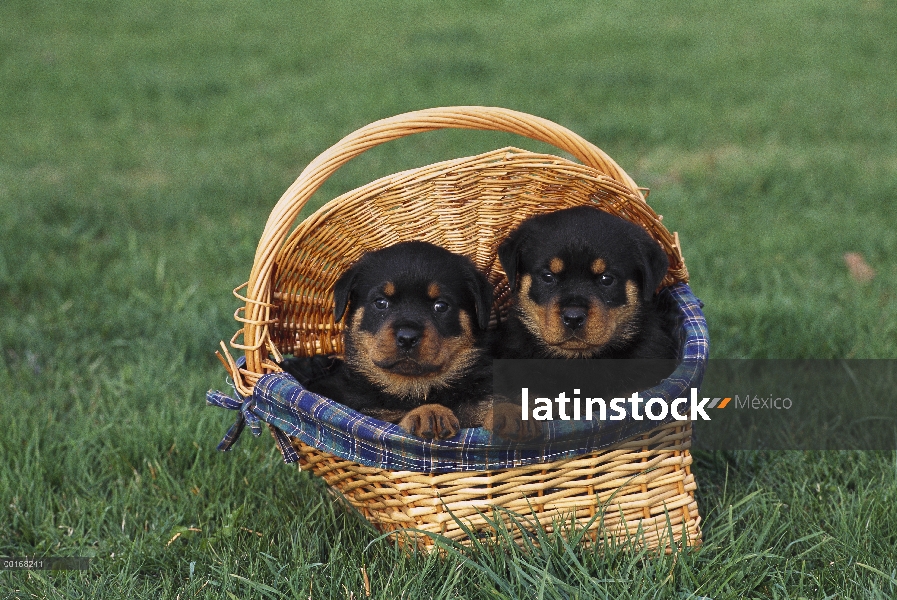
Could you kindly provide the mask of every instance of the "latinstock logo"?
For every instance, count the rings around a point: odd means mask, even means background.
[[[731,397],[699,398],[697,388],[690,388],[689,397],[681,397],[669,402],[662,398],[642,398],[637,391],[628,397],[618,397],[607,400],[601,397],[584,397],[579,389],[574,389],[571,397],[563,390],[555,398],[539,397],[532,399],[532,410],[529,388],[523,387],[521,391],[521,418],[525,421],[531,418],[540,421],[555,420],[601,420],[620,421],[628,417],[637,420],[664,421],[670,417],[679,421],[712,420],[706,410],[723,409],[731,405],[740,408],[781,408],[790,409],[792,403],[789,398],[765,398],[745,396],[744,401],[737,395]]]

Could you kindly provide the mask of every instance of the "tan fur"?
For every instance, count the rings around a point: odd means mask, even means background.
[[[450,386],[477,360],[482,350],[475,347],[470,317],[466,312],[460,310],[459,317],[462,328],[462,335],[442,339],[431,325],[423,331],[415,358],[421,365],[432,368],[432,372],[419,375],[407,375],[391,372],[378,366],[377,363],[388,363],[396,358],[395,331],[388,323],[376,335],[361,331],[360,327],[363,308],[359,309],[346,333],[355,351],[346,359],[355,370],[361,373],[372,383],[390,395],[424,401],[433,390]]]
[[[549,264],[549,268],[552,273],[557,274],[564,270],[564,264],[563,260],[558,257],[553,257]]]
[[[521,404],[500,396],[497,396],[490,403],[482,402],[479,408],[482,420],[482,427],[496,434],[505,439],[511,439],[521,441],[531,440],[540,436],[542,431],[541,423],[531,418],[525,421],[522,419]]]
[[[599,257],[592,262],[591,267],[592,272],[597,275],[603,273],[606,269],[606,264],[604,260]]]
[[[379,420],[393,423],[397,423],[406,415],[407,411],[402,409],[392,409],[376,407],[369,407],[359,410],[365,415],[370,416]]]
[[[395,294],[395,286],[393,282],[388,282],[384,285],[383,289],[383,293],[388,296],[391,296]]]
[[[418,437],[444,439],[450,438],[457,434],[460,429],[460,422],[454,413],[446,407],[438,404],[425,404],[410,411],[399,421],[398,425],[407,431]]]
[[[615,330],[615,338],[620,341],[628,341],[638,333],[637,317],[641,306],[640,301],[640,295],[637,285],[632,281],[626,281],[626,292],[627,302],[625,305],[608,310],[610,317],[609,319]]]
[[[535,337],[542,340],[546,339],[543,329],[545,325],[550,321],[548,308],[540,305],[532,301],[529,296],[529,291],[532,284],[532,277],[528,274],[523,274],[520,279],[520,290],[518,296],[519,315],[523,323]]]
[[[532,281],[530,275],[523,275],[521,279],[519,299],[520,316],[523,323],[535,337],[543,342],[548,353],[559,358],[587,358],[611,342],[621,342],[629,340],[637,333],[636,318],[639,308],[639,292],[635,283],[631,281],[626,282],[627,303],[619,307],[608,308],[601,302],[591,302],[588,309],[584,331],[573,333],[563,325],[560,304],[554,299],[546,306],[542,306],[532,301],[528,294]]]
[[[438,298],[441,292],[438,284],[434,282],[430,283],[427,289],[427,293],[429,298],[434,300]]]

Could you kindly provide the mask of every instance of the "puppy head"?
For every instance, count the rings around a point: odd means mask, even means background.
[[[492,305],[492,288],[470,260],[426,242],[403,242],[378,251],[367,253],[339,278],[334,288],[335,320],[346,319],[345,342],[347,363],[371,382],[392,396],[424,401],[431,390],[450,385],[462,376],[480,355]]]
[[[583,206],[535,216],[523,222],[499,247],[499,258],[517,298],[516,313],[530,332],[542,342],[550,355],[566,358],[589,358],[598,356],[605,350],[626,345],[638,335],[643,305],[651,301],[668,268],[668,259],[659,244],[637,225],[592,207]]]

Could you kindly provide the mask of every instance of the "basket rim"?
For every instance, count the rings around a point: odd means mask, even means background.
[[[250,395],[228,402],[220,395],[209,399],[210,404],[241,411],[237,422],[218,449],[226,450],[235,442],[242,428],[241,419],[251,422],[263,421],[279,430],[274,434],[286,462],[295,462],[298,457],[288,441],[288,436],[349,461],[381,469],[433,473],[464,471],[487,471],[543,463],[604,449],[654,428],[664,422],[625,420],[615,429],[587,421],[554,423],[559,434],[555,440],[547,433],[544,446],[493,441],[491,434],[480,428],[465,429],[455,438],[448,440],[426,440],[412,436],[397,426],[361,414],[335,401],[307,391],[286,373],[270,373],[260,378]],[[686,389],[700,386],[709,356],[709,339],[700,301],[693,294],[687,284],[681,283],[667,289],[682,312],[684,333],[682,359],[675,372],[655,387],[640,393],[646,396],[665,398],[668,402],[682,395]]]

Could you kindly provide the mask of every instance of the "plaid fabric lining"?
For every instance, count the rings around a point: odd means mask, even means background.
[[[251,397],[234,399],[218,391],[208,391],[207,404],[239,411],[239,416],[217,448],[223,451],[230,450],[247,423],[255,436],[260,434],[260,421],[272,425],[285,462],[295,462],[299,458],[286,436],[294,437],[309,445],[347,460],[382,469],[432,473],[495,470],[546,462],[588,453],[644,433],[660,424],[656,421],[636,420],[629,417],[621,421],[543,421],[543,437],[536,443],[519,443],[502,440],[481,428],[462,429],[453,439],[428,441],[409,434],[396,425],[365,416],[339,403],[307,391],[286,373],[271,373],[259,379]],[[687,284],[676,284],[660,292],[670,294],[682,313],[684,337],[681,362],[671,376],[640,395],[646,398],[662,398],[668,402],[689,395],[689,388],[701,385],[709,353],[709,339],[701,303],[692,293]]]

